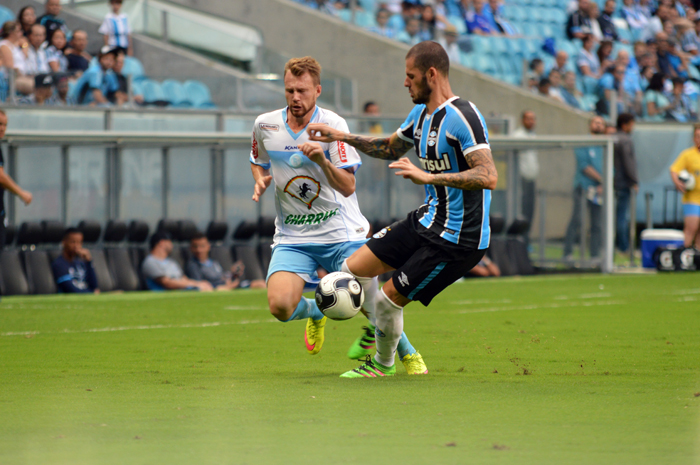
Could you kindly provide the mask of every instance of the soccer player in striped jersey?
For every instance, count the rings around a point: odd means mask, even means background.
[[[346,133],[322,124],[310,124],[307,130],[311,140],[325,142],[342,141],[375,158],[393,160],[389,167],[396,170],[395,174],[425,186],[426,203],[401,220],[378,232],[361,248],[343,263],[342,270],[364,279],[393,271],[392,277],[375,297],[377,353],[358,368],[340,375],[349,378],[390,376],[396,373],[394,358],[398,342],[403,330],[403,307],[416,300],[427,306],[435,296],[474,267],[483,257],[490,241],[489,213],[491,194],[497,183],[497,174],[490,149],[485,121],[474,104],[453,94],[448,78],[449,60],[445,50],[436,42],[424,41],[412,47],[406,57],[406,76],[404,84],[416,105],[400,129],[388,138],[365,137]],[[412,148],[417,151],[419,166],[402,156]]]
[[[309,124],[322,123],[344,133],[349,130],[346,121],[334,112],[318,107],[315,102],[321,93],[320,77],[321,67],[313,57],[292,58],[285,66],[284,83],[288,107],[260,115],[255,121],[250,158],[252,173],[255,180],[253,200],[258,201],[271,184],[275,192],[276,229],[267,280],[269,310],[279,321],[306,320],[305,343],[309,354],[316,354],[321,350],[324,340],[324,329],[327,318],[321,313],[315,301],[301,296],[306,284],[318,282],[316,271],[320,266],[330,272],[339,271],[344,260],[366,243],[369,225],[359,209],[355,192],[355,174],[361,165],[361,159],[354,148],[341,142],[323,143],[309,141],[306,128]],[[409,374],[425,374],[427,369],[420,354],[412,347],[406,336],[400,334],[399,354]],[[349,358],[357,359],[369,354],[374,348],[374,327],[355,342],[348,353]],[[374,323],[374,296],[378,291],[377,278],[359,278],[367,296],[365,308],[370,322]]]

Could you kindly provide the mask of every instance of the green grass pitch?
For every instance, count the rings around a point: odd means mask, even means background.
[[[337,375],[358,365],[344,356],[365,320],[328,323],[323,351],[315,357],[305,354],[302,322],[284,324],[271,320],[263,291],[208,294],[184,293],[4,298],[0,304],[0,464],[116,464],[575,464],[700,464],[700,274],[631,276],[592,275],[468,281],[452,285],[427,308],[414,303],[405,310],[406,332],[427,361],[430,375],[409,377],[399,364],[396,377],[380,379],[340,379]]]

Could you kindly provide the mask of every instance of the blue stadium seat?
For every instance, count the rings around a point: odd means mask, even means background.
[[[553,15],[554,19],[554,23],[561,25],[565,25],[568,19],[567,15],[566,15],[565,11],[562,10],[558,8],[552,8],[551,13],[549,14]]]
[[[15,20],[15,14],[9,9],[5,7],[0,5],[0,26],[4,24],[6,22]]]
[[[529,22],[525,22],[527,23],[522,23],[520,28],[524,36],[531,37],[538,37],[540,36],[540,32],[538,27],[537,24]]]
[[[188,107],[192,105],[189,100],[183,84],[178,81],[172,79],[168,79],[163,81],[161,86],[167,100],[170,102],[172,106],[181,108]]]
[[[126,76],[131,76],[133,81],[144,79],[146,77],[145,74],[144,69],[140,61],[136,57],[125,56],[124,60],[124,64],[122,70],[122,74]]]
[[[502,74],[506,76],[509,75],[513,75],[517,73],[517,71],[513,62],[510,58],[505,56],[501,56],[496,59],[497,66]]]
[[[529,59],[532,59],[540,50],[540,45],[541,39],[530,39],[525,39],[521,41],[522,48],[524,52],[524,56]]]
[[[339,11],[338,12],[338,17],[345,22],[351,23],[352,21],[352,14],[351,10],[346,8]]]
[[[475,55],[462,52],[460,52],[460,64],[468,68],[474,69],[474,56]]]
[[[528,11],[528,18],[530,22],[540,22],[543,20],[543,16],[544,16],[543,10],[536,6],[531,6],[533,7],[528,8],[527,13]]]
[[[577,55],[579,50],[573,42],[566,40],[556,40],[556,46],[557,50],[563,50],[569,55],[569,59],[571,60],[575,59],[576,55]]]
[[[364,28],[368,28],[376,26],[375,18],[373,13],[369,11],[359,10],[355,12],[355,25]]]
[[[515,22],[521,22],[527,20],[527,14],[526,10],[521,7],[517,5],[509,5],[506,10],[511,10],[511,19]]]
[[[170,103],[168,99],[160,84],[160,83],[148,78],[141,81],[141,90],[143,91],[144,103],[151,105],[164,106]]]
[[[376,12],[377,6],[377,1],[375,0],[358,0],[358,4],[366,11],[372,13]]]
[[[487,55],[479,54],[474,56],[474,69],[484,73],[491,74],[496,73],[496,67],[494,62],[492,58]]]
[[[491,46],[489,38],[488,36],[471,35],[470,38],[471,43],[473,52],[479,54],[487,54],[491,53]]]
[[[189,100],[195,108],[215,108],[216,106],[212,101],[210,92],[207,86],[202,82],[195,80],[189,80],[184,83],[185,90]]]
[[[495,56],[508,54],[509,50],[508,44],[506,43],[509,39],[505,37],[501,36],[490,36],[488,37],[491,53],[491,54]]]

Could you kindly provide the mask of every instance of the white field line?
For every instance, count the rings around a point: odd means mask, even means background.
[[[700,294],[700,288],[695,288],[693,289],[688,289],[678,290],[671,293],[674,295],[681,295],[696,294]]]
[[[480,299],[476,300],[463,300],[450,302],[453,304],[465,305],[484,304],[507,304],[513,302],[509,299],[493,300],[489,299]]]
[[[700,297],[692,296],[684,296],[677,299],[675,300],[678,302],[692,302],[699,301],[700,299]]]
[[[36,331],[10,332],[0,333],[0,337],[33,335],[42,334],[61,334],[84,333],[114,332],[119,331],[145,330],[160,329],[187,328],[203,328],[224,326],[233,325],[241,325],[267,323],[276,322],[276,319],[267,319],[265,320],[245,320],[233,322],[214,322],[194,324],[170,325],[151,325],[129,326],[115,327],[97,328],[78,330],[65,329],[61,331]]]
[[[613,301],[597,301],[577,302],[555,303],[539,305],[534,304],[508,307],[493,307],[464,310],[457,311],[458,314],[465,314],[491,312],[512,311],[526,310],[549,309],[563,308],[582,307],[622,305],[627,303],[623,300],[615,300]]]
[[[242,311],[247,310],[252,311],[267,310],[267,308],[265,308],[257,306],[227,306],[223,308],[225,309],[223,310],[231,310]]]

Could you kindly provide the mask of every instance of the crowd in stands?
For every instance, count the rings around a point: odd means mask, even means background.
[[[132,54],[130,30],[127,16],[119,11],[123,0],[110,0],[111,11],[105,18],[99,30],[103,36],[104,44],[95,57],[86,51],[88,40],[87,32],[79,29],[71,30],[61,16],[61,0],[46,0],[44,14],[38,17],[33,6],[24,6],[15,17],[2,23],[0,49],[0,100],[7,101],[11,77],[14,81],[15,101],[20,104],[59,106],[82,104],[89,105],[123,105],[128,99],[127,79],[122,72],[125,56]],[[134,100],[139,103],[139,95]]]
[[[424,40],[436,40],[446,48],[452,62],[460,63],[579,109],[595,112],[606,117],[611,114],[612,91],[616,93],[617,113],[630,113],[649,121],[688,121],[697,119],[697,102],[700,91],[700,14],[697,10],[700,2],[693,0],[598,0],[480,0],[297,0],[298,2],[351,22],[381,36],[411,45]],[[523,72],[523,59],[529,66]],[[512,39],[504,44],[503,38]]]

